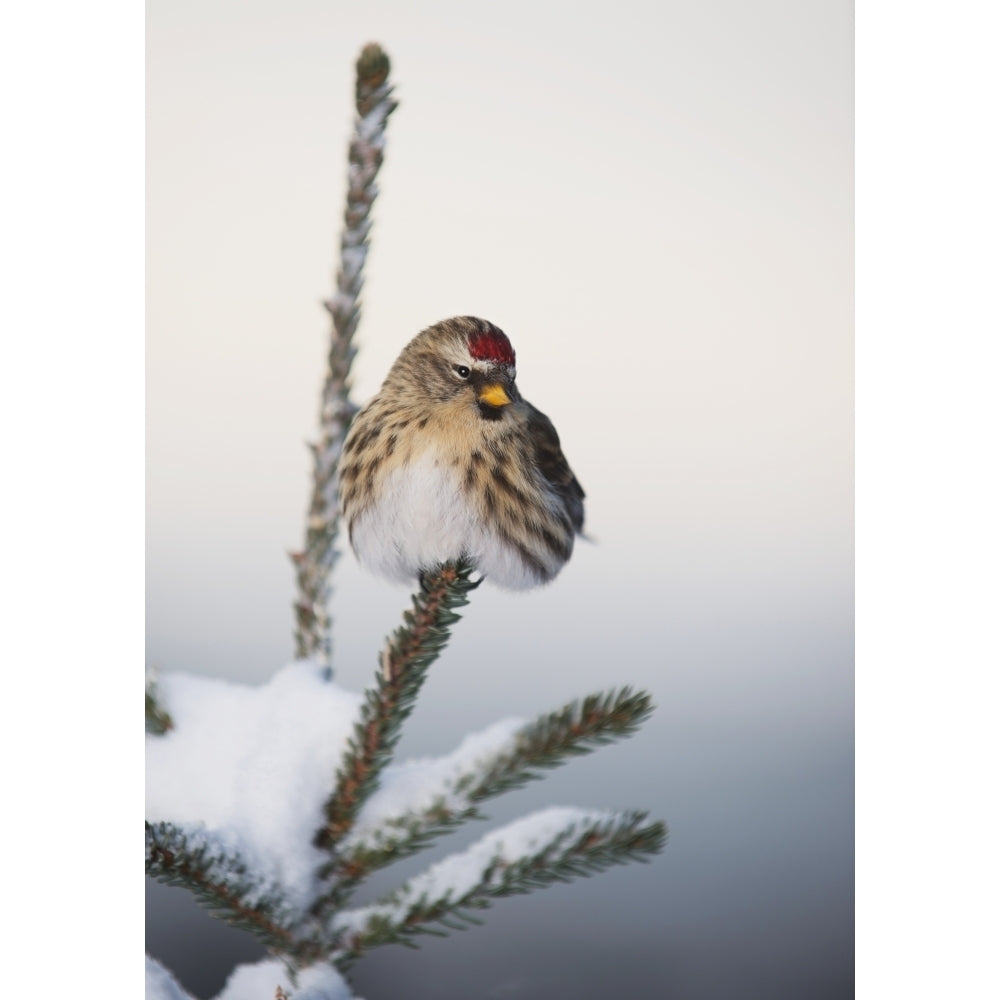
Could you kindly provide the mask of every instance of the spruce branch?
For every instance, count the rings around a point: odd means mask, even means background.
[[[284,898],[280,889],[253,872],[252,867],[231,848],[203,828],[185,829],[178,825],[164,822],[150,823],[146,824],[146,871],[160,882],[188,889],[214,914],[232,925],[252,931],[269,947],[282,952],[290,951],[294,942],[295,910]]]
[[[469,579],[474,567],[466,560],[454,563],[446,563],[421,575],[420,592],[413,596],[413,608],[404,613],[404,624],[389,637],[380,658],[380,669],[376,674],[374,687],[367,690],[361,713],[337,774],[334,792],[325,804],[325,825],[315,834],[314,845],[331,851],[350,830],[362,805],[376,788],[379,775],[389,760],[399,737],[402,722],[409,716],[428,669],[450,639],[450,627],[461,618],[455,610],[468,603],[468,594],[480,582]],[[333,871],[326,869],[320,874],[328,881]]]
[[[632,735],[653,710],[651,698],[647,691],[633,692],[628,686],[619,690],[593,694],[569,703],[559,710],[539,717],[518,732],[515,745],[509,753],[499,754],[485,766],[469,772],[456,782],[455,791],[468,797],[471,802],[477,802],[541,778],[540,769],[550,769],[565,763],[567,757],[587,755],[595,748]]]
[[[570,702],[558,711],[544,714],[517,730],[505,747],[483,757],[456,774],[444,776],[437,794],[429,804],[385,815],[377,808],[377,793],[367,804],[374,814],[372,822],[365,824],[365,809],[358,818],[358,826],[344,842],[333,868],[344,889],[353,888],[373,871],[422,850],[436,838],[454,829],[464,821],[484,818],[476,804],[544,776],[541,771],[566,763],[570,757],[588,754],[597,747],[630,736],[653,711],[650,694],[625,687],[617,691],[594,694]]]
[[[442,935],[480,922],[472,912],[487,908],[495,898],[525,893],[556,883],[589,876],[615,865],[635,861],[646,861],[665,847],[666,829],[662,822],[646,823],[646,812],[612,813],[549,809],[512,823],[481,840],[466,851],[447,858],[372,906],[341,913],[333,925],[341,940],[333,961],[343,969],[376,945],[392,943],[414,946],[413,938],[421,934]],[[546,827],[540,836],[528,838],[525,832],[540,825]],[[470,871],[480,873],[470,882]]]
[[[360,296],[371,227],[370,212],[378,192],[375,179],[382,162],[387,119],[397,105],[388,82],[389,58],[376,43],[364,47],[357,62],[355,96],[357,116],[349,149],[348,187],[335,294],[323,304],[332,318],[327,374],[322,391],[319,442],[311,444],[313,484],[303,550],[291,554],[296,576],[297,596],[294,604],[296,657],[314,657],[329,668],[332,655],[331,619],[329,611],[330,575],[337,557],[335,545],[340,520],[335,473],[348,427],[357,407],[350,401],[350,367],[356,352],[352,342],[360,317]]]
[[[174,728],[174,723],[169,713],[159,701],[155,670],[148,670],[146,675],[145,688],[145,732],[154,735],[163,735]]]

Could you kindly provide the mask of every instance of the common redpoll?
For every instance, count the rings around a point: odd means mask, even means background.
[[[392,579],[410,580],[440,563],[467,557],[492,582],[508,589],[524,589],[551,581],[571,556],[576,534],[582,530],[584,492],[565,460],[554,425],[546,416],[521,397],[515,385],[515,353],[505,333],[490,323],[474,317],[456,317],[436,324],[415,336],[397,358],[377,395],[356,416],[347,435],[339,468],[340,499],[351,545],[363,566]]]

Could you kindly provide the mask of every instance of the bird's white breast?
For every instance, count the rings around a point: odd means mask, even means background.
[[[460,471],[435,449],[430,448],[387,474],[377,499],[356,516],[352,524],[351,541],[359,560],[371,570],[392,579],[411,582],[421,571],[463,556],[469,556],[490,580],[501,587],[521,589],[537,585],[537,581],[519,557],[500,541],[495,531],[483,523],[472,502],[465,497],[461,488]]]
[[[361,561],[377,572],[395,579],[412,580],[420,570],[457,557],[463,552],[472,530],[473,513],[461,497],[457,475],[432,448],[386,475],[377,500],[356,518],[352,530],[352,542]]]

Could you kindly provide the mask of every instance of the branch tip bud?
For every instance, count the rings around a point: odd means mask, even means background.
[[[363,87],[373,89],[379,87],[387,79],[390,69],[390,62],[388,56],[378,43],[371,42],[365,45],[360,54],[356,63],[357,83],[359,90]]]

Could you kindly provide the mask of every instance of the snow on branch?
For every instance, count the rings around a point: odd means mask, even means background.
[[[171,973],[160,963],[152,957],[147,955],[145,959],[145,1000],[196,1000],[188,992],[183,989]]]
[[[524,893],[559,882],[587,876],[628,861],[646,861],[664,847],[667,832],[663,822],[646,823],[646,812],[621,813],[567,808],[550,808],[531,814],[484,837],[462,853],[445,858],[389,896],[370,906],[343,912],[335,919],[333,929],[342,942],[334,960],[344,968],[374,946],[390,943],[413,945],[412,938],[421,934],[445,934],[479,922],[472,911],[488,908],[494,898]]]
[[[310,661],[298,661],[277,672],[264,685],[250,685],[201,676],[169,673],[162,677],[162,690],[176,725],[167,735],[146,739],[146,819],[191,827],[201,824],[225,839],[257,870],[282,887],[289,900],[306,910],[315,896],[315,873],[328,857],[310,844],[315,831],[323,821],[323,807],[362,703],[361,696],[325,679],[322,667]]]
[[[325,963],[305,967],[295,974],[294,986],[284,962],[269,958],[257,962],[237,966],[229,976],[224,987],[214,1000],[354,1000],[354,995],[348,985],[332,965]],[[145,973],[145,1000],[195,1000],[159,962],[147,955]]]
[[[168,822],[150,823],[146,821],[146,872],[164,883],[182,886],[193,892],[209,910],[234,925],[253,931],[269,947],[287,951],[293,941],[294,910],[276,885],[266,881],[232,847],[204,828],[184,828]]]
[[[543,776],[540,770],[559,766],[572,756],[590,753],[596,747],[631,735],[653,710],[649,694],[625,689],[587,696],[526,724],[518,718],[499,722],[480,733],[467,737],[454,752],[444,757],[407,762],[387,768],[378,791],[366,802],[350,835],[343,842],[336,865],[338,875],[345,883],[357,884],[372,871],[421,850],[436,837],[452,829],[467,819],[482,818],[476,804]]]
[[[237,966],[228,979],[223,990],[214,1000],[354,1000],[354,995],[350,988],[334,967],[327,963],[316,964],[302,968],[296,972],[293,983],[284,964],[273,959],[267,959],[254,963]]]
[[[370,212],[378,192],[375,179],[383,160],[387,119],[398,104],[391,96],[393,88],[388,84],[389,58],[376,43],[364,47],[356,64],[356,119],[349,154],[348,186],[336,294],[324,303],[333,321],[328,358],[328,369],[322,392],[319,442],[310,445],[313,463],[313,485],[303,550],[290,554],[295,568],[298,594],[294,605],[296,657],[315,659],[330,668],[332,651],[329,578],[337,556],[335,546],[340,517],[335,473],[347,430],[356,408],[350,401],[350,368],[355,352],[352,340],[360,318],[360,296],[371,227]]]

